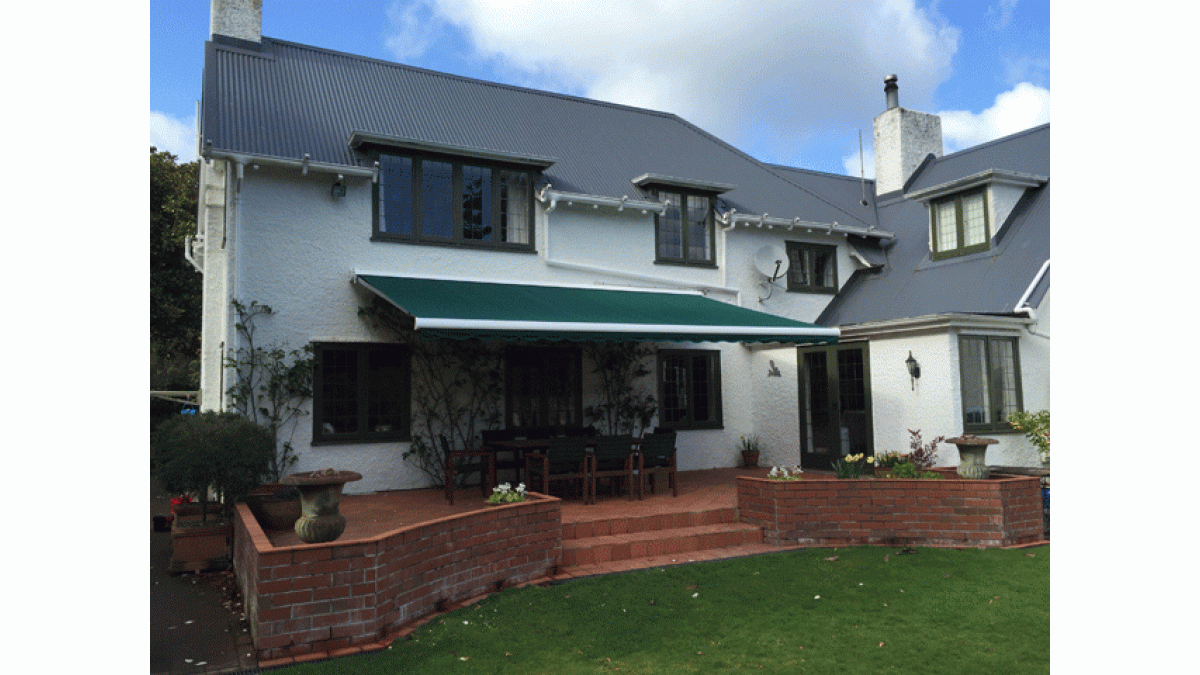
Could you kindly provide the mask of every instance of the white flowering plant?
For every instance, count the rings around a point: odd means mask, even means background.
[[[800,466],[796,466],[792,468],[780,467],[773,467],[768,474],[768,479],[779,481],[794,481],[801,480],[802,476],[802,470]]]
[[[510,483],[503,483],[493,489],[493,494],[487,498],[487,503],[491,505],[517,503],[522,502],[526,500],[526,488],[524,483],[520,483],[514,490]]]

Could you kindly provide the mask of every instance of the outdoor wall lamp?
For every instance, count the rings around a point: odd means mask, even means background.
[[[331,187],[331,196],[336,199],[346,197],[346,187],[343,181],[343,177],[340,173],[336,182]]]
[[[915,390],[915,379],[920,378],[920,366],[919,364],[910,351],[910,352],[905,362],[910,376],[913,390]]]

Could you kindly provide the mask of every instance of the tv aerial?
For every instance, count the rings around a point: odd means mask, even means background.
[[[760,303],[770,298],[773,293],[775,281],[787,273],[789,266],[789,260],[785,250],[781,247],[776,245],[768,245],[759,249],[754,256],[754,265],[758,272],[768,279],[764,282],[768,289],[768,295],[764,298],[759,298]]]

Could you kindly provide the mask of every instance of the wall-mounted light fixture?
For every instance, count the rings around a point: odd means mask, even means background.
[[[920,378],[920,366],[916,359],[913,356],[911,350],[905,362],[910,376],[913,390],[915,390],[915,379]]]
[[[335,199],[346,197],[346,187],[343,181],[343,174],[338,174],[337,180],[331,187],[331,196]]]

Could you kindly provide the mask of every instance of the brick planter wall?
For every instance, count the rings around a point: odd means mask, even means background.
[[[259,662],[317,655],[335,655],[379,647],[382,640],[408,623],[435,612],[440,605],[475,597],[506,585],[534,580],[552,574],[561,555],[561,503],[555,498],[529,492],[531,498],[523,503],[492,507],[390,531],[372,538],[282,547],[273,546],[245,504],[238,504],[234,536],[234,566]]]
[[[764,527],[764,542],[776,544],[808,544],[826,546],[863,545],[961,547],[1002,547],[1042,540],[1043,528],[1040,487],[1037,477],[995,476],[986,480],[960,480],[952,469],[943,472],[945,480],[891,479],[868,478],[839,480],[832,477],[806,475],[801,481],[780,481],[742,476],[737,477],[739,514],[741,521]]]

